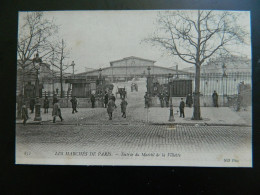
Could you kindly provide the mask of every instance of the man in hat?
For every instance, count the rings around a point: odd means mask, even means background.
[[[107,107],[107,111],[109,116],[109,120],[112,120],[112,114],[114,110],[116,107],[116,105],[112,98],[113,97],[111,97],[108,102]]]
[[[60,106],[57,98],[57,102],[54,104],[53,109],[52,115],[53,117],[53,123],[57,122],[56,121],[56,118],[58,115],[61,120],[62,122],[63,120],[63,119],[61,115],[61,111]]]
[[[72,114],[74,114],[74,112],[78,112],[77,109],[77,101],[76,96],[72,96],[74,97],[70,100],[72,104]]]
[[[92,93],[90,99],[92,104],[92,108],[96,107],[95,106],[95,95],[93,94]]]
[[[181,98],[180,107],[179,105],[180,113],[180,117],[184,117],[183,118],[185,117],[184,110],[185,104],[183,100],[183,98]]]
[[[29,119],[28,112],[28,110],[26,106],[26,102],[24,100],[21,110],[23,122],[23,125],[25,125],[27,120]]]
[[[218,107],[218,95],[216,91],[214,90],[213,94],[212,95],[212,96],[214,107]]]
[[[159,96],[160,104],[162,109],[164,106],[164,97],[163,93],[160,93]]]
[[[126,100],[124,99],[126,98],[122,98],[122,101],[120,105],[121,105],[121,112],[123,113],[122,116],[122,117],[126,118],[126,108],[128,104]]]
[[[48,97],[46,96],[45,95],[44,104],[44,113],[48,113],[49,103]]]
[[[109,96],[107,92],[108,91],[105,91],[105,95],[104,100],[105,108],[107,108],[108,100],[109,100]]]

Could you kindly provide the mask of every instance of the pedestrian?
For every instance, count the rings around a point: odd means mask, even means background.
[[[236,111],[240,111],[242,104],[242,95],[239,93],[238,92],[237,105]]]
[[[166,104],[166,107],[169,107],[169,96],[167,90],[164,95],[164,99]]]
[[[61,111],[60,106],[57,98],[57,102],[54,104],[52,113],[53,119],[53,123],[57,122],[56,121],[56,118],[58,115],[61,120],[62,122],[63,120],[61,113]]]
[[[26,102],[23,102],[22,108],[21,108],[23,123],[23,125],[25,125],[27,120],[29,119],[28,112],[28,110],[26,106]]]
[[[58,99],[56,93],[53,98],[53,104],[52,102],[53,105],[58,102]]]
[[[212,96],[214,107],[218,107],[218,95],[216,91],[214,90],[213,94],[212,95]]]
[[[44,113],[48,113],[49,103],[48,97],[46,96],[45,95],[44,104]]]
[[[74,97],[70,100],[72,104],[72,113],[73,115],[75,111],[77,113],[78,112],[77,109],[77,102],[78,104],[76,97],[77,96],[72,96]]]
[[[105,91],[105,95],[104,100],[105,108],[107,108],[108,101],[109,97],[108,93]]]
[[[30,107],[31,113],[34,113],[35,101],[34,97],[33,99],[32,97],[30,100]]]
[[[163,93],[160,93],[159,96],[160,104],[162,109],[164,106],[164,98]]]
[[[183,118],[185,117],[184,110],[185,104],[183,100],[183,98],[181,98],[180,107],[179,105],[180,113],[180,117],[184,117]]]
[[[145,108],[149,108],[149,102],[150,100],[149,95],[146,91],[145,94],[144,98],[145,102]]]
[[[112,120],[112,114],[114,110],[116,107],[116,105],[112,98],[113,97],[111,97],[108,102],[107,107],[107,111],[109,116],[109,120]]]
[[[192,95],[190,94],[188,94],[186,98],[186,105],[190,107],[190,109],[193,103]]]
[[[126,96],[126,92],[125,88],[123,88],[122,93],[122,98],[124,98],[125,100]]]
[[[22,117],[22,113],[23,99],[23,95],[21,94],[20,93],[17,99],[17,109],[18,113],[17,114],[17,118],[21,119]]]
[[[115,98],[114,94],[111,94],[111,97],[114,102],[116,101],[116,96]]]
[[[95,106],[95,95],[93,94],[92,93],[90,99],[92,104],[92,108],[96,107]]]
[[[122,98],[121,107],[121,112],[123,113],[122,116],[122,117],[126,118],[126,108],[128,104],[126,100],[124,99],[126,98]]]

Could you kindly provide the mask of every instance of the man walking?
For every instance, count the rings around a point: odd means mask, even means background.
[[[56,121],[56,118],[58,115],[61,120],[62,122],[63,120],[63,119],[61,115],[61,111],[60,106],[58,102],[58,98],[57,101],[54,105],[53,108],[52,117],[53,115],[53,123],[57,122]]]
[[[78,104],[76,97],[77,96],[72,96],[74,97],[70,100],[72,104],[72,113],[73,115],[75,111],[77,113],[78,112],[77,109],[77,102]]]
[[[93,94],[91,94],[91,98],[90,99],[92,104],[92,108],[96,107],[95,106],[95,95]]]
[[[185,117],[184,110],[185,104],[183,100],[183,98],[181,98],[180,107],[179,105],[180,113],[180,117],[184,117],[183,118]]]
[[[105,91],[105,95],[104,100],[105,108],[107,108],[108,101],[109,97],[108,93]]]
[[[45,95],[44,104],[44,113],[48,113],[49,103],[48,97],[46,96]]]
[[[23,122],[23,125],[25,125],[27,120],[28,120],[29,116],[28,115],[28,110],[26,106],[26,102],[23,102],[23,104],[21,110]]]
[[[218,107],[218,95],[214,89],[213,95],[212,93],[212,96],[214,107]]]
[[[107,107],[107,111],[109,116],[109,120],[112,120],[112,114],[114,110],[116,107],[116,105],[112,98],[112,96],[108,102]]]
[[[126,100],[124,99],[126,98],[122,98],[121,107],[121,112],[123,113],[122,116],[122,117],[126,118],[126,108],[128,104]]]

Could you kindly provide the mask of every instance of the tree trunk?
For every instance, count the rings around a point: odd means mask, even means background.
[[[195,85],[194,102],[194,107],[192,120],[202,120],[201,116],[200,103],[200,66],[198,65],[196,65],[195,81]]]
[[[61,86],[61,90],[60,95],[61,93],[60,97],[63,98],[63,81],[62,72],[61,70],[60,81]]]

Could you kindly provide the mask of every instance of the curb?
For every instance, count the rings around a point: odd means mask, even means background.
[[[60,122],[52,123],[51,120],[47,121],[35,122],[29,122],[25,124],[28,125],[65,125],[80,126],[95,125],[106,126],[110,126],[112,125],[117,126],[115,125],[122,126],[129,126],[127,125],[140,126],[150,125],[161,126],[173,125],[186,126],[233,126],[248,127],[252,127],[252,125],[244,124],[228,124],[210,123],[177,123],[173,122],[155,123],[143,123],[139,124],[123,123],[88,123],[84,124],[70,123],[64,123]],[[21,122],[16,122],[17,125],[23,125],[23,123]],[[47,123],[47,122],[49,122],[51,123]]]

